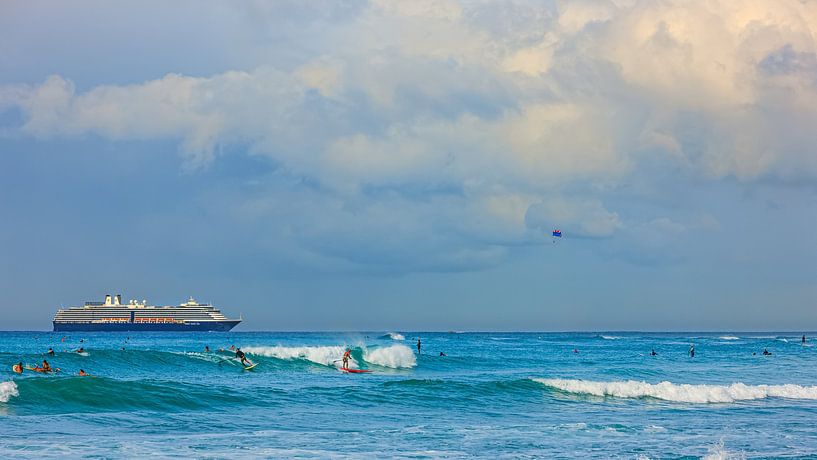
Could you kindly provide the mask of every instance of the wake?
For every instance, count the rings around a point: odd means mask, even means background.
[[[534,378],[533,380],[546,386],[570,393],[608,397],[631,398],[652,398],[669,401],[691,403],[728,403],[769,398],[780,398],[817,400],[817,386],[802,386],[793,384],[775,385],[748,385],[739,382],[728,385],[677,384],[665,381],[657,384],[652,384],[641,381],[587,381],[571,379],[544,379]]]

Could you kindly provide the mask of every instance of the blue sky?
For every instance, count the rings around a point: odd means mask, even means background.
[[[802,2],[691,1],[533,2],[376,1],[335,2],[94,2],[4,2],[0,8],[0,308],[3,329],[48,329],[54,309],[115,293],[165,304],[193,295],[248,319],[242,329],[711,330],[817,329],[817,129],[817,11]],[[553,244],[551,229],[560,227],[565,238]]]

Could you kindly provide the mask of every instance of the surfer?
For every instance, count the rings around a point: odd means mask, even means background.
[[[347,348],[343,355],[342,360],[342,368],[344,369],[348,369],[349,361],[351,352],[350,348],[347,347]]]
[[[51,372],[52,370],[52,369],[49,363],[44,359],[42,363],[42,365],[41,370],[44,372]]]
[[[690,345],[689,354],[690,358],[694,358],[695,356],[695,349],[694,344],[692,344]]]
[[[418,338],[417,343],[416,348],[417,346],[418,354],[422,353],[421,352],[421,341],[419,337]]]
[[[82,354],[80,353],[84,353],[84,349],[85,348],[81,347],[80,348],[76,350],[76,352]]]
[[[20,374],[23,372],[23,364],[22,362],[18,362],[20,363],[14,365],[13,368],[13,372]]]
[[[47,355],[54,356],[55,354],[54,350],[52,349],[54,348],[49,348],[47,352]]]
[[[440,357],[444,357],[447,356],[445,353],[441,351],[439,355]]]
[[[78,375],[81,376],[89,376],[89,374],[88,374],[82,369],[80,369]]]
[[[804,345],[806,344],[806,337],[807,336],[803,335],[801,340],[801,344]]]
[[[236,357],[240,359],[241,364],[245,366],[251,366],[252,364],[246,357],[244,352],[239,348],[236,349]]]
[[[654,347],[651,351],[650,356],[657,356],[657,353],[655,352]]]
[[[206,345],[205,348],[205,353],[209,353],[210,351],[209,346]]]
[[[762,354],[765,356],[768,356],[773,354],[767,350],[769,349],[765,348],[764,349]]]

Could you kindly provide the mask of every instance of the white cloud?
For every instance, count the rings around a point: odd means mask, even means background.
[[[338,205],[337,224],[351,218],[342,209],[351,202],[363,202],[367,187],[399,189],[400,196],[362,204],[370,231],[387,233],[421,219],[445,225],[410,227],[422,235],[445,231],[493,243],[459,247],[456,253],[494,261],[502,251],[493,246],[529,241],[531,228],[562,226],[586,237],[608,237],[624,225],[615,210],[607,210],[586,184],[614,187],[626,183],[646,158],[671,168],[682,164],[684,173],[712,180],[732,175],[746,181],[772,176],[780,180],[817,178],[817,76],[817,8],[800,1],[671,1],[565,2],[552,9],[535,3],[509,2],[514,17],[503,16],[489,3],[383,1],[335,24],[318,47],[317,58],[289,67],[259,60],[255,69],[198,77],[173,74],[138,84],[103,85],[79,92],[67,77],[54,76],[37,85],[0,87],[0,108],[18,107],[23,113],[22,133],[38,137],[94,135],[113,140],[176,139],[189,166],[206,168],[222,146],[245,146],[254,154],[272,158],[286,173],[314,180],[329,191],[327,211]],[[438,187],[459,190],[459,199],[436,197]],[[576,195],[559,193],[572,185],[584,191]],[[349,234],[356,235],[360,227],[349,224]],[[304,6],[306,15],[320,13]]]

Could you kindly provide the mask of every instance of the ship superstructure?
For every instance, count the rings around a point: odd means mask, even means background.
[[[159,306],[147,305],[147,301],[130,300],[126,305],[121,302],[121,295],[106,295],[104,302],[85,302],[85,306],[78,306],[58,310],[53,320],[53,331],[229,331],[243,320],[241,319],[229,319],[211,304],[201,304],[191,297],[188,301],[177,306]]]

